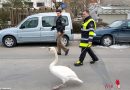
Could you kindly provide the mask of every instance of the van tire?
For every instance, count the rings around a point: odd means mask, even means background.
[[[15,38],[16,37],[10,36],[5,36],[2,41],[4,46],[10,48],[16,46],[17,42]]]
[[[62,39],[62,41],[63,45],[68,46],[69,44],[69,38],[68,37],[64,35]]]

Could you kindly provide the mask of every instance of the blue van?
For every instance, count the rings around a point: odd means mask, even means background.
[[[50,12],[48,13],[42,13],[36,14],[29,16],[23,20],[20,24],[15,27],[5,29],[1,30],[0,31],[0,44],[1,42],[4,46],[8,47],[12,47],[19,43],[23,43],[38,42],[56,42],[57,38],[57,33],[56,29],[52,31],[51,28],[53,26],[55,26],[56,19],[57,17],[55,12]],[[66,21],[65,33],[62,40],[64,44],[65,45],[67,46],[68,45],[70,40],[73,40],[73,36],[72,31],[73,30],[71,17],[69,13],[63,12],[62,15],[63,17]]]

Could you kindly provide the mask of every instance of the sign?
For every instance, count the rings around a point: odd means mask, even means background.
[[[62,2],[62,0],[56,0],[56,2]]]
[[[61,8],[63,9],[67,8],[67,4],[65,3],[61,3]]]

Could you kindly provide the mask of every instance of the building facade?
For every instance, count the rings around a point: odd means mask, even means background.
[[[2,2],[3,4],[5,0],[0,0],[0,8],[2,8]]]
[[[98,10],[98,14],[101,20],[102,18],[103,22],[110,23],[116,20],[121,20],[128,19],[129,15],[128,13],[130,12],[130,0],[100,0],[100,6]]]
[[[29,3],[30,7],[32,4],[32,7],[38,9],[40,7],[44,7],[42,6],[53,8],[54,5],[52,1],[50,0],[25,0]],[[6,0],[0,0],[0,8],[2,8],[2,3],[6,2]]]
[[[110,5],[117,5],[126,6],[130,6],[130,0],[100,0],[102,6],[103,4],[103,6]]]
[[[29,1],[33,2],[33,6],[34,8],[38,8],[43,6],[53,8],[54,4],[53,4],[52,0],[31,0]]]

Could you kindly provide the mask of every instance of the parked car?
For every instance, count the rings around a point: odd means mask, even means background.
[[[52,12],[50,13],[41,13],[29,16],[25,19],[18,25],[15,27],[4,29],[0,31],[0,41],[4,46],[8,47],[12,47],[16,45],[18,43],[22,43],[39,42],[56,42],[57,37],[57,33],[56,29],[52,31],[51,30],[52,26],[55,26],[55,22],[57,17],[56,18],[56,13]],[[66,20],[65,34],[64,34],[63,38],[63,42],[66,46],[67,45],[69,44],[69,40],[73,40],[72,27],[72,21],[69,13],[62,13],[63,18]]]
[[[109,46],[116,43],[121,42],[130,42],[130,20],[117,20],[119,21],[115,21],[111,24],[104,28],[100,28],[95,31],[96,35],[94,38],[94,42],[102,44],[104,46]]]

